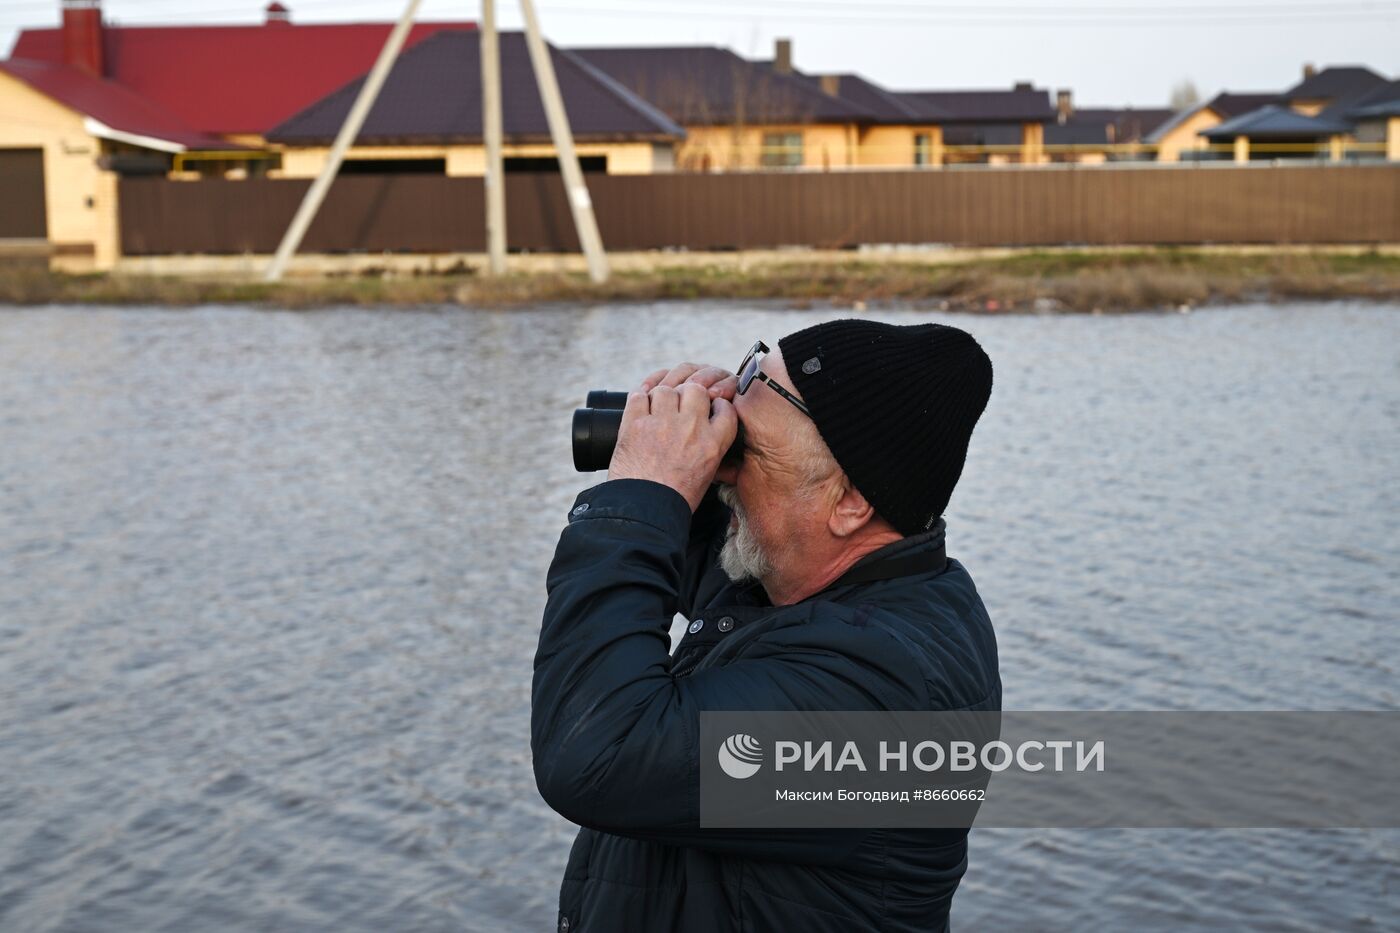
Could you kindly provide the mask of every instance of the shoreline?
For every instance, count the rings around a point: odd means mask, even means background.
[[[287,280],[271,285],[255,278],[262,257],[167,257],[126,260],[116,273],[56,273],[37,263],[0,263],[0,305],[77,304],[183,306],[233,304],[297,310],[349,306],[419,307],[448,305],[505,310],[546,303],[648,303],[675,300],[759,300],[787,302],[793,307],[892,305],[972,313],[1112,313],[1192,309],[1252,302],[1327,300],[1400,301],[1400,247],[1186,247],[957,250],[932,248],[872,248],[853,251],[769,251],[749,253],[638,253],[613,255],[611,281],[596,286],[587,279],[580,256],[511,255],[512,273],[496,279],[477,272],[484,256],[299,256]]]

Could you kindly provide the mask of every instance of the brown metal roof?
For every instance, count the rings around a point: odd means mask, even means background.
[[[1052,131],[1058,126],[1089,126],[1101,128],[1109,142],[1128,143],[1141,141],[1173,117],[1174,111],[1168,108],[1075,108],[1065,125],[1055,124],[1048,128],[1046,141],[1050,143]],[[1110,125],[1114,128],[1110,135],[1107,130]]]
[[[1375,88],[1355,104],[1347,113],[1352,119],[1367,119],[1386,116],[1400,116],[1400,78]]]
[[[749,61],[726,49],[698,47],[653,47],[584,48],[571,51],[684,125],[723,125],[739,123],[840,123],[876,121],[872,110],[839,96],[834,98],[799,76],[775,72],[768,63]]]
[[[1227,119],[1247,113],[1268,105],[1276,103],[1281,99],[1277,92],[1221,92],[1204,105]]]
[[[1386,83],[1387,79],[1363,66],[1330,66],[1321,70],[1284,92],[1282,97],[1289,102],[1303,100],[1328,100],[1368,93],[1378,86]]]
[[[926,113],[939,122],[969,123],[1036,122],[1055,120],[1057,113],[1047,90],[1028,87],[1019,87],[1008,90],[944,90],[895,92],[899,99]]]
[[[1214,127],[1204,130],[1199,134],[1211,140],[1222,141],[1232,140],[1240,136],[1267,139],[1319,138],[1347,132],[1351,129],[1350,124],[1343,121],[1332,119],[1323,114],[1312,116],[1296,112],[1283,105],[1272,104],[1224,122]]]
[[[869,110],[875,116],[875,122],[889,124],[934,123],[938,121],[934,114],[939,111],[931,105],[914,106],[894,93],[857,74],[851,73],[824,76],[794,71],[795,76],[820,90],[826,77],[836,81],[836,97]]]
[[[480,64],[480,35],[475,32],[444,32],[427,39],[399,56],[356,141],[360,144],[478,142],[482,139]],[[549,47],[573,134],[579,141],[653,140],[665,141],[683,138],[685,131],[664,114],[570,52]],[[504,136],[508,142],[549,141],[550,134],[522,32],[506,32],[499,35]],[[363,76],[319,100],[270,131],[268,140],[285,144],[319,144],[334,139],[363,83]]]

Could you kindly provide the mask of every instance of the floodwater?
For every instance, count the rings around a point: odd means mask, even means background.
[[[496,931],[552,928],[557,887],[573,831],[535,795],[528,751],[529,680],[547,563],[581,477],[570,470],[568,416],[590,387],[626,388],[651,369],[686,357],[734,365],[748,347],[840,312],[674,304],[508,312],[351,310],[288,313],[232,309],[41,309],[0,311],[0,928],[9,931]],[[888,321],[945,320],[972,330],[996,362],[996,387],[948,518],[950,551],[974,573],[998,629],[1008,709],[1397,709],[1400,693],[1400,306],[1301,305],[1107,317],[970,317],[880,311]],[[954,925],[966,929],[1394,929],[1400,904],[1400,831],[973,831],[969,872],[954,903]]]

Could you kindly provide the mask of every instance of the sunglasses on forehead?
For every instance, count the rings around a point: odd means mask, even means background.
[[[791,403],[810,418],[810,411],[802,401],[776,381],[761,371],[760,364],[765,355],[770,352],[768,346],[760,340],[755,342],[738,369],[738,395],[744,395],[755,379],[763,382]]]

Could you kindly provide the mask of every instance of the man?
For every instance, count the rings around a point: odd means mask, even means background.
[[[966,867],[966,830],[721,830],[699,828],[699,756],[699,714],[719,710],[998,710],[1001,692],[992,627],[967,571],[943,555],[943,512],[962,469],[971,433],[990,396],[992,365],[974,339],[954,327],[846,320],[824,323],[785,337],[771,355],[760,341],[737,374],[688,364],[654,374],[629,395],[607,481],[578,495],[548,575],[548,599],[535,666],[532,701],[532,749],[539,792],[553,808],[581,827],[564,874],[558,931],[922,931],[947,929],[950,899]],[[673,657],[668,653],[670,624],[678,611],[691,621]],[[721,463],[743,424],[743,459]]]

